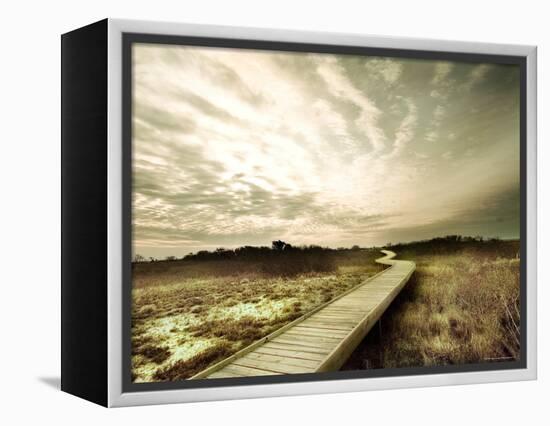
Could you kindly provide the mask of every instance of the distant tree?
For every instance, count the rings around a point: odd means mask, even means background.
[[[200,260],[205,260],[209,259],[211,253],[205,250],[199,250],[194,256],[195,259]]]
[[[351,249],[351,250],[355,251],[359,251],[360,250],[360,246],[358,245],[353,245]]]
[[[152,262],[156,262],[157,260],[157,259],[153,257],[149,257],[149,260],[152,264]]]
[[[173,261],[177,260],[176,256],[166,256],[165,259],[167,261]]]
[[[229,259],[233,258],[235,254],[233,250],[222,248],[217,248],[215,251],[215,258],[218,259]]]
[[[141,263],[146,261],[146,258],[143,256],[139,254],[135,254],[133,261],[135,263]]]
[[[283,241],[279,240],[275,240],[277,241],[272,241],[272,249],[276,251],[280,251],[284,250],[286,245],[288,244]]]

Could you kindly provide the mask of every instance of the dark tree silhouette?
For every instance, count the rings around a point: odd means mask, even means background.
[[[277,241],[272,241],[272,249],[276,251],[283,251],[287,245],[288,244],[283,241],[279,240],[275,240]]]

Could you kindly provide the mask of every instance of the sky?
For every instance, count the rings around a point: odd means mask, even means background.
[[[133,120],[132,140],[133,170],[133,251],[147,257],[181,256],[194,251],[246,245],[270,245],[272,240],[281,239],[294,245],[313,244],[330,247],[373,246],[457,234],[518,239],[520,191],[519,174],[519,67],[511,65],[480,64],[368,56],[299,53],[154,44],[133,44]]]

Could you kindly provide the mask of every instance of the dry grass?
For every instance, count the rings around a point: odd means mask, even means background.
[[[234,351],[232,346],[225,341],[214,346],[210,347],[188,359],[179,360],[165,367],[156,370],[153,379],[156,381],[172,381],[185,379],[205,369],[209,366],[231,355]]]
[[[314,272],[288,275],[288,268],[279,273],[277,269],[265,268],[265,262],[213,261],[180,261],[136,264],[133,271],[132,352],[132,375],[135,382],[178,380],[187,378],[228,356],[361,282],[382,269],[373,261],[380,256],[378,251],[348,251],[332,255],[330,272]]]
[[[519,242],[501,242],[497,244],[478,245],[443,254],[432,253],[428,250],[419,250],[419,254],[404,250],[400,257],[417,261],[417,270],[413,278],[384,315],[381,322],[381,337],[377,328],[362,342],[343,369],[351,369],[426,366],[517,360],[520,355],[519,313],[520,305],[520,262],[515,256],[519,246]]]

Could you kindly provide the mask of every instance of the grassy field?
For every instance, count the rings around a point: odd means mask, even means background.
[[[373,262],[380,254],[378,250],[333,250],[328,252],[316,253],[288,252],[284,255],[269,253],[269,259],[241,260],[237,257],[222,259],[224,252],[209,260],[199,259],[195,256],[180,260],[134,263],[133,268],[132,350],[132,374],[134,382],[167,381],[185,379],[228,356],[361,282],[383,268]]]
[[[379,327],[375,327],[353,354],[342,369],[349,370],[353,369],[426,366],[517,360],[520,354],[520,297],[520,262],[518,257],[519,241],[457,242],[441,241],[391,247],[398,254],[398,258],[414,260],[417,264],[417,270],[411,280],[383,316]]]

